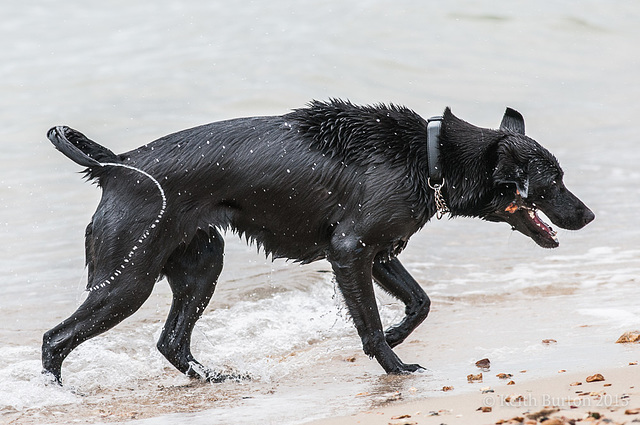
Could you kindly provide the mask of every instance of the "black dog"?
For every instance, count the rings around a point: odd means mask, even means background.
[[[85,173],[103,189],[102,199],[86,231],[86,259],[88,266],[88,297],[75,313],[43,336],[43,369],[61,383],[61,363],[77,345],[113,327],[141,307],[160,276],[166,276],[174,295],[171,310],[157,346],[166,358],[183,373],[215,382],[229,377],[202,367],[191,354],[190,341],[193,328],[212,296],[222,267],[224,243],[219,231],[227,228],[252,239],[270,255],[306,263],[325,258],[329,261],[367,355],[375,358],[388,374],[419,371],[420,365],[403,363],[392,351],[429,315],[430,299],[396,258],[410,237],[438,212],[505,222],[547,249],[558,245],[554,230],[538,218],[536,210],[541,209],[558,227],[578,230],[594,219],[594,214],[562,184],[563,173],[556,159],[535,141],[525,136],[523,116],[508,108],[499,130],[480,129],[455,117],[447,107],[442,118],[429,123],[407,108],[383,105],[362,107],[338,100],[317,102],[283,116],[244,118],[209,124],[170,135],[119,156],[68,127],[54,127],[47,135],[57,148],[78,164],[88,167]],[[406,317],[398,324],[383,332],[374,296],[372,281],[406,304]]]

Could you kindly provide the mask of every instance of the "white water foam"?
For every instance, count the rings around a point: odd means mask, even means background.
[[[18,347],[0,347],[0,413],[38,408],[53,405],[62,405],[77,402],[77,396],[55,385],[45,387],[45,379],[40,372],[41,368],[39,357],[40,353],[37,348],[22,346]]]
[[[262,299],[238,302],[229,307],[206,311],[194,330],[192,345],[195,357],[205,365],[214,369],[251,375],[252,380],[265,383],[275,382],[311,366],[320,358],[326,358],[336,353],[361,350],[360,341],[332,281],[328,278],[312,284],[304,291],[297,290],[277,293]],[[41,376],[40,347],[0,347],[0,412],[24,411],[62,405],[83,403],[84,397],[111,391],[131,390],[138,391],[150,381],[157,385],[184,385],[191,381],[175,371],[155,348],[166,312],[162,311],[157,321],[143,324],[136,323],[135,316],[124,325],[84,343],[71,353],[63,365],[64,387],[45,385],[46,379]],[[383,294],[380,308],[383,321],[389,323],[397,321],[403,314],[399,304],[386,302]]]
[[[227,309],[213,310],[201,318],[194,334],[194,355],[201,358],[204,363],[215,368],[225,368],[248,373],[254,377],[267,382],[294,373],[300,368],[313,364],[318,356],[327,357],[333,352],[348,349],[360,350],[360,342],[340,295],[332,282],[328,279],[324,282],[312,285],[305,292],[293,291],[277,293],[270,297],[254,301],[241,301]],[[380,295],[379,302],[382,321],[389,324],[402,318],[402,309],[398,303],[387,303],[385,295]]]
[[[640,306],[637,306],[635,311],[629,311],[629,309],[619,308],[582,308],[577,310],[578,313],[587,316],[594,316],[599,322],[603,322],[610,326],[613,326],[621,329],[625,328],[640,327]]]
[[[499,295],[516,296],[523,294],[528,296],[526,291],[538,291],[548,289],[552,291],[569,291],[577,289],[600,289],[610,286],[614,291],[619,285],[634,284],[640,273],[640,265],[637,260],[640,256],[640,251],[607,246],[593,247],[580,255],[559,255],[552,253],[542,256],[536,261],[516,262],[506,268],[503,263],[487,264],[477,261],[466,264],[449,263],[439,264],[416,262],[407,264],[419,281],[429,281],[434,274],[439,272],[436,285],[424,287],[431,296],[440,297],[455,297],[460,300],[468,296],[481,295],[495,296]]]

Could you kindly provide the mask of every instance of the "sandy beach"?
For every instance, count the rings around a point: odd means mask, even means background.
[[[557,376],[517,384],[518,375],[508,379],[516,384],[488,387],[479,382],[469,384],[478,388],[470,392],[465,389],[456,394],[457,389],[447,391],[448,395],[407,403],[391,403],[386,406],[345,417],[338,417],[310,423],[314,425],[338,425],[365,424],[369,425],[458,424],[470,425],[505,424],[544,424],[548,425],[581,423],[590,424],[621,424],[640,423],[640,366],[633,362],[629,365],[612,369],[575,372],[559,371]],[[587,383],[587,378],[599,374],[603,379]]]

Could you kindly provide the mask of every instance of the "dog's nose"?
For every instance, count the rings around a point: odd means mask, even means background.
[[[583,221],[585,226],[589,223],[595,219],[595,215],[591,210],[587,209],[584,214],[583,217]]]

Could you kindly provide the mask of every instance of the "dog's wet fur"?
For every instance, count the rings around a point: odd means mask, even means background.
[[[220,231],[233,230],[258,244],[269,255],[306,263],[327,258],[367,355],[375,358],[387,373],[400,374],[421,370],[420,365],[403,363],[393,351],[429,315],[430,298],[396,258],[411,237],[436,214],[435,196],[427,181],[426,121],[410,109],[391,105],[357,106],[347,101],[314,102],[283,116],[242,118],[213,123],[172,134],[119,156],[67,126],[53,127],[47,135],[60,151],[87,169],[85,173],[103,189],[101,201],[86,231],[86,260],[88,267],[88,297],[75,313],[44,335],[42,353],[44,372],[61,384],[61,365],[69,353],[81,343],[108,330],[135,312],[147,300],[157,279],[165,275],[173,292],[173,302],[157,347],[174,366],[187,375],[215,382],[230,377],[198,364],[189,349],[192,330],[212,297],[223,263],[224,244]],[[508,108],[498,130],[479,128],[455,117],[448,107],[444,112],[440,140],[440,164],[445,183],[442,191],[452,216],[465,216],[506,223],[547,249],[558,246],[555,232],[536,215],[539,209],[559,228],[578,230],[594,219],[594,214],[563,185],[563,172],[554,156],[524,133],[524,120],[518,112]],[[406,305],[406,315],[402,321],[383,332],[374,294],[373,282]]]

